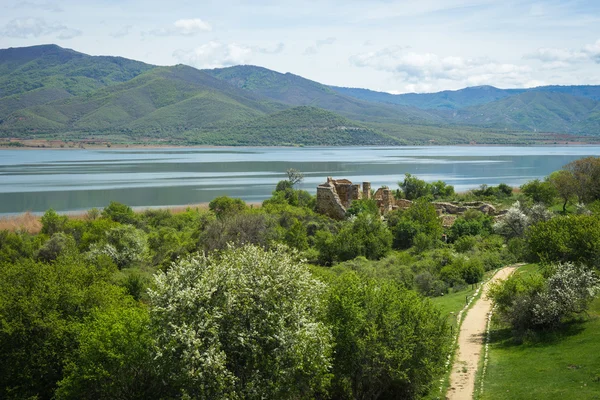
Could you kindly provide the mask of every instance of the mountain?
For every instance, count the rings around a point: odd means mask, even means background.
[[[399,144],[397,140],[336,114],[314,107],[295,107],[238,87],[194,68],[182,65],[170,67],[157,67],[113,57],[94,57],[52,45],[0,51],[0,81],[7,83],[0,99],[0,136],[46,135],[80,137],[88,135],[142,137],[189,143],[216,144],[280,145],[284,144],[307,145]]]
[[[417,108],[389,104],[385,105],[366,101],[342,94],[327,86],[290,73],[282,74],[265,68],[254,66],[243,65],[219,69],[205,70],[203,71],[234,86],[278,102],[294,106],[310,106],[322,108],[356,120],[367,121],[426,124],[444,122],[437,114],[421,110]]]
[[[457,109],[487,103],[523,92],[521,89],[499,89],[492,86],[476,86],[454,91],[445,91],[434,93],[425,93],[421,94],[413,93],[393,95],[389,93],[373,91],[366,89],[349,88],[330,86],[336,92],[362,100],[392,104],[396,104],[424,109]]]
[[[157,67],[126,82],[109,86],[83,96],[74,96],[15,111],[5,118],[0,126],[4,129],[47,131],[72,130],[95,131],[114,130],[136,132],[182,131],[210,126],[220,123],[254,118],[284,108],[248,93],[236,89],[192,67],[179,65],[172,67]]]
[[[598,118],[600,107],[600,103],[590,98],[573,96],[562,92],[555,92],[540,90],[533,90],[485,104],[455,111],[451,118],[454,123],[465,125],[472,125],[517,131],[554,132],[576,134],[598,134],[600,130]]]
[[[196,133],[192,133],[187,137],[187,141],[194,144],[267,146],[276,143],[280,145],[337,146],[383,145],[397,145],[406,144],[403,140],[379,133],[378,131],[356,121],[353,121],[332,112],[311,106],[298,106],[254,119]]]
[[[588,98],[600,102],[600,86],[584,85],[582,86],[544,86],[526,89],[501,89],[490,86],[476,86],[452,91],[448,90],[434,93],[419,93],[393,94],[365,89],[328,86],[333,90],[341,94],[361,100],[391,104],[396,104],[414,107],[425,110],[455,110],[489,103],[509,97],[529,92],[544,92],[559,93],[572,96]]]
[[[537,132],[585,135],[598,135],[600,131],[600,86],[551,86],[529,89],[500,89],[484,86],[427,94],[394,95],[366,90],[330,87],[290,73],[285,74],[254,66],[239,66],[202,71],[185,65],[160,67],[118,57],[88,55],[53,44],[0,50],[0,138],[57,138],[65,140],[96,138],[121,142],[147,140],[182,144],[229,145],[391,145],[399,144],[519,143],[546,138]]]

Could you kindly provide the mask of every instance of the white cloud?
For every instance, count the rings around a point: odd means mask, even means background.
[[[212,30],[212,26],[206,22],[198,18],[194,18],[192,19],[180,19],[174,22],[170,27],[166,28],[162,28],[153,30],[148,33],[158,36],[192,36],[203,32],[207,32]]]
[[[524,58],[531,59],[535,59],[548,64],[545,67],[550,69],[564,67],[573,64],[585,62],[591,62],[600,63],[600,39],[595,42],[596,43],[584,45],[581,49],[549,48],[539,48],[534,52],[526,55]]]
[[[116,31],[111,33],[110,35],[115,38],[121,38],[127,36],[130,32],[133,27],[132,25],[127,25],[122,27]]]
[[[317,40],[314,45],[310,46],[306,48],[303,54],[306,55],[313,55],[318,54],[320,49],[324,46],[331,45],[335,43],[336,39],[335,37],[328,37],[328,38]]]
[[[47,1],[45,2],[37,2],[21,1],[14,6],[15,9],[20,8],[37,9],[45,11],[54,12],[63,12],[64,10],[60,5],[54,2]]]
[[[57,34],[57,39],[69,39],[81,35],[81,31],[74,29],[70,29],[63,25],[55,23],[49,23],[41,18],[21,18],[11,20],[0,32],[1,36],[26,39],[35,38]]]
[[[256,46],[251,46],[238,43],[223,43],[219,41],[211,41],[202,45],[190,50],[177,50],[172,54],[179,62],[197,67],[202,69],[217,68],[246,64],[250,62],[254,54],[262,54],[273,55],[281,53],[284,49],[284,44],[280,42],[276,44],[266,47]]]
[[[178,50],[172,55],[182,63],[205,69],[225,67],[235,65],[245,64],[249,62],[253,50],[247,46],[234,43],[226,44],[216,41],[212,41],[190,50]]]
[[[405,84],[405,90],[421,92],[434,90],[446,86],[473,86],[493,84],[504,86],[522,86],[528,79],[532,68],[508,63],[499,63],[487,58],[465,58],[457,56],[441,56],[431,53],[419,53],[408,51],[406,47],[395,46],[376,51],[355,55],[350,58],[350,63],[356,66],[370,68],[391,73],[399,80]]]

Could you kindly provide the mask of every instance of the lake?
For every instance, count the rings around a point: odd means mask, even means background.
[[[349,179],[357,183],[371,181],[373,189],[385,184],[394,189],[407,172],[427,181],[443,180],[454,186],[457,191],[465,191],[483,184],[496,185],[503,182],[512,186],[518,186],[529,180],[546,176],[571,161],[590,155],[600,156],[600,146],[533,147],[483,146],[434,146],[428,147],[359,147],[303,148],[206,148],[35,150],[0,150],[0,216],[28,211],[42,212],[50,208],[60,211],[74,211],[106,206],[112,199],[135,207],[150,207],[195,204],[210,201],[220,195],[238,197],[250,202],[257,202],[268,198],[279,180],[285,179],[287,168],[296,168],[305,174],[305,180],[299,187],[315,194],[317,185],[325,181],[327,176]]]

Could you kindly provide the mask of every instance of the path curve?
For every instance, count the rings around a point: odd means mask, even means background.
[[[471,400],[474,394],[475,380],[479,359],[482,352],[484,343],[488,316],[492,308],[492,302],[487,297],[487,291],[490,284],[507,278],[521,265],[505,266],[496,272],[496,274],[484,285],[482,295],[468,312],[461,325],[458,338],[458,346],[451,373],[450,380],[450,385],[445,399],[452,400]]]

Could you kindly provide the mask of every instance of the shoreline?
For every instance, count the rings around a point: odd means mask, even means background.
[[[0,231],[7,230],[12,232],[21,231],[32,234],[36,234],[40,232],[42,226],[41,219],[45,212],[34,212],[26,211],[16,214],[6,215],[4,216],[0,215]],[[167,210],[173,214],[179,214],[185,212],[189,209],[207,211],[209,210],[209,202],[203,202],[194,204],[182,205],[152,206],[147,206],[131,207],[136,214],[141,214],[149,210]],[[86,210],[64,211],[56,211],[60,215],[66,216],[72,220],[85,220],[89,211],[95,207]],[[262,206],[262,202],[245,202],[249,208],[258,208]],[[101,211],[103,208],[96,208]]]

